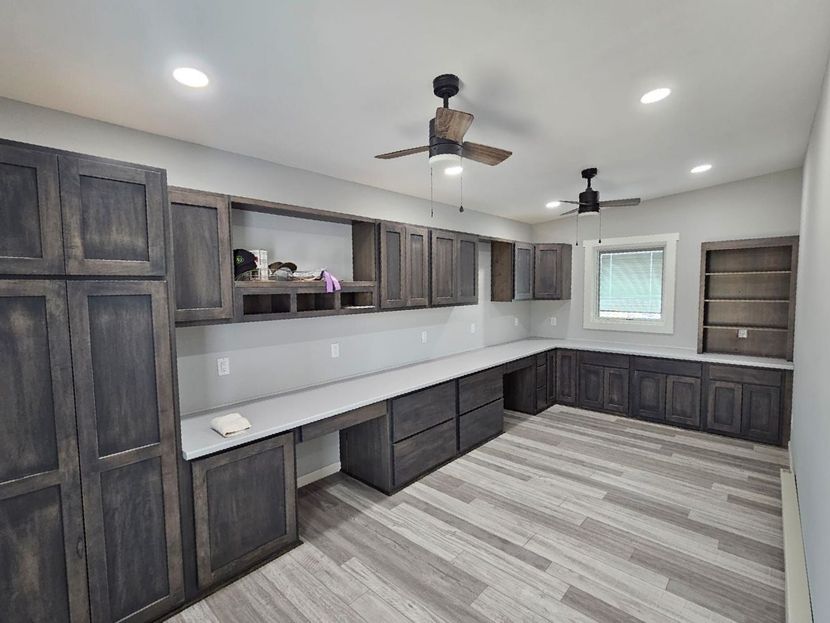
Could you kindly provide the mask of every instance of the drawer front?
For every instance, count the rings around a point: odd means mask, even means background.
[[[590,364],[596,366],[623,368],[628,369],[630,362],[630,357],[626,355],[612,353],[590,352],[579,352],[579,361],[583,364]]]
[[[725,381],[735,383],[744,383],[760,385],[780,386],[782,381],[782,372],[778,370],[724,365],[714,364],[708,365],[708,376],[710,380]]]
[[[502,365],[459,379],[458,387],[459,413],[466,413],[503,397],[503,380],[504,370]]]
[[[305,425],[300,428],[300,441],[304,442],[346,428],[377,418],[385,416],[387,412],[387,405],[386,401],[381,401],[309,424]]]
[[[489,438],[499,434],[503,431],[504,411],[503,400],[496,401],[459,417],[459,449],[463,452]]]
[[[528,357],[506,363],[504,367],[504,372],[509,373],[514,371],[519,370],[536,365],[534,356]]]
[[[393,441],[399,441],[449,419],[454,418],[456,414],[456,381],[446,383],[432,387],[410,394],[392,400]]]
[[[667,359],[640,357],[635,356],[631,358],[631,369],[640,371],[671,375],[693,377],[702,377],[702,363]]]
[[[452,458],[456,453],[457,444],[455,419],[453,419],[393,445],[394,475],[394,486],[398,487],[412,480],[432,468]]]

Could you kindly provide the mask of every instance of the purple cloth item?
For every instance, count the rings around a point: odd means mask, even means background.
[[[323,271],[322,276],[326,283],[326,292],[330,293],[341,290],[341,286],[339,280],[327,271]]]

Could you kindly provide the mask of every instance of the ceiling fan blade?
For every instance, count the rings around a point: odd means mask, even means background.
[[[463,157],[469,159],[492,166],[502,162],[512,155],[512,152],[505,150],[485,145],[468,142],[463,142]]]
[[[574,209],[567,212],[562,213],[560,216],[562,216],[574,214],[578,212],[578,209]]]
[[[641,203],[641,198],[627,198],[629,199],[624,199],[604,201],[599,202],[600,207],[617,207],[636,206]]]
[[[377,155],[376,154],[375,158],[382,159],[391,159],[409,155],[427,151],[429,150],[429,146],[421,146],[412,148],[395,151]]]
[[[576,205],[582,205],[579,201],[563,200],[559,200],[559,203],[571,204]]]
[[[472,114],[447,108],[438,108],[436,112],[435,121],[435,133],[437,137],[460,143],[473,121],[474,117]]]

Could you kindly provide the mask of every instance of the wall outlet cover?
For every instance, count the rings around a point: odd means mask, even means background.
[[[738,329],[737,333],[737,337],[740,339],[747,339],[748,337],[748,330],[746,329]]]
[[[556,325],[557,327],[557,318],[556,316],[552,316],[551,318],[550,316],[550,325],[555,327]]]
[[[230,362],[229,357],[223,357],[217,359],[217,371],[219,376],[225,376],[230,374]]]
[[[331,346],[331,357],[334,358],[339,358],[340,354],[340,350],[339,343],[332,343]]]
[[[519,326],[519,321],[518,317],[514,316],[513,319],[514,323],[514,326]]]
[[[470,326],[470,332],[471,334],[475,334],[476,332],[476,325],[475,323],[471,323]]]
[[[422,344],[426,344],[428,340],[427,331],[422,331],[421,334],[421,342]]]

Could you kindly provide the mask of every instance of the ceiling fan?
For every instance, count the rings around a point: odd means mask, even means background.
[[[600,213],[600,208],[607,207],[619,207],[636,206],[640,204],[641,198],[632,198],[604,201],[600,201],[599,191],[592,189],[591,181],[598,173],[598,168],[587,168],[581,171],[582,178],[587,180],[587,186],[585,190],[580,193],[578,201],[560,200],[560,203],[577,205],[578,207],[562,214],[564,215],[594,213]]]
[[[472,160],[491,166],[499,164],[513,154],[509,151],[463,140],[465,134],[471,125],[474,118],[472,114],[449,108],[449,99],[457,94],[460,88],[460,79],[454,74],[443,74],[433,79],[433,93],[443,100],[443,107],[438,108],[434,118],[429,121],[429,144],[377,155],[377,159],[392,159],[428,151],[431,164],[444,164],[447,175],[456,175],[461,173],[461,158]]]

